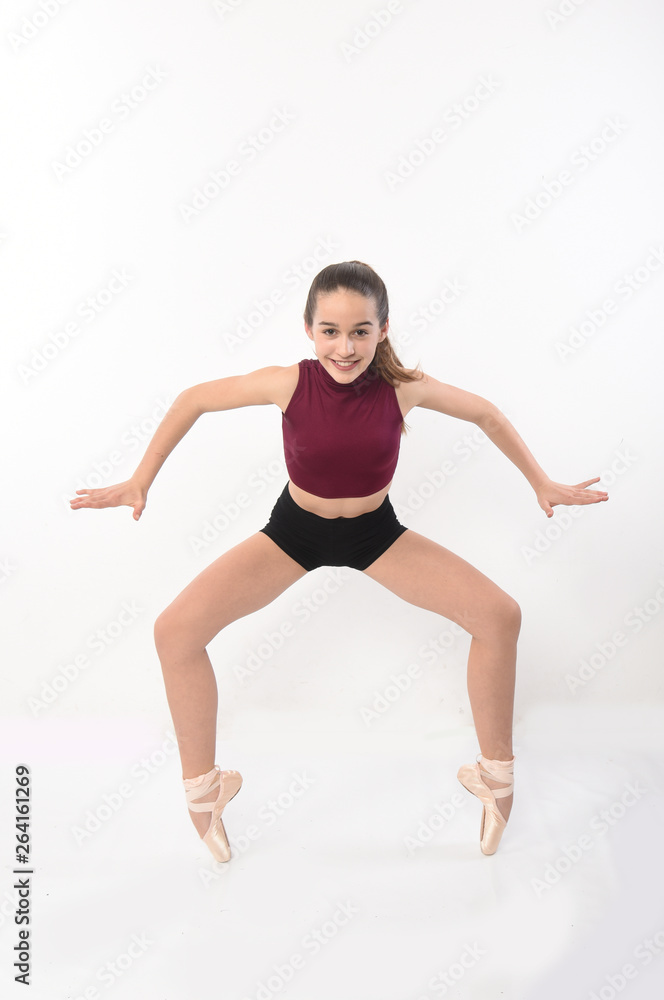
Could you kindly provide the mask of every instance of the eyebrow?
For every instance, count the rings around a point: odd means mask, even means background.
[[[339,328],[337,324],[333,322],[324,321],[320,321],[318,325],[322,325],[327,326]],[[368,325],[373,325],[372,321],[362,321],[364,322],[352,324],[353,327],[356,327]]]

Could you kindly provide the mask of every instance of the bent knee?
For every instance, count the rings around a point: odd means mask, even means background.
[[[200,647],[204,649],[204,643],[199,643],[192,627],[187,625],[186,621],[174,610],[168,607],[155,620],[153,632],[155,645],[158,652],[166,650],[172,651],[176,647],[191,649]]]
[[[497,607],[494,621],[496,629],[504,636],[515,641],[519,634],[521,626],[522,617],[520,605],[513,598],[506,594],[504,594]]]
[[[506,599],[504,612],[504,619],[506,628],[517,637],[520,631],[522,620],[522,614],[520,605],[512,598],[506,595]]]
[[[167,609],[159,615],[155,621],[153,629],[153,635],[155,644],[158,650],[172,639],[174,632],[174,624],[173,617]]]
[[[493,642],[497,640],[515,642],[519,635],[521,624],[521,609],[518,603],[506,593],[503,592],[485,608],[484,612],[469,630],[473,636],[479,640]]]

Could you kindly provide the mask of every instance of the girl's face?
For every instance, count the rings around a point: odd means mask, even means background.
[[[307,334],[314,344],[315,354],[323,366],[339,383],[350,383],[363,371],[367,369],[374,357],[378,343],[387,336],[389,321],[380,329],[373,297],[366,297],[356,292],[340,289],[332,293],[319,295],[312,328],[305,324]]]

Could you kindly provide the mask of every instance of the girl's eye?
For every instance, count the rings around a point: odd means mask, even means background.
[[[360,335],[364,337],[368,335],[368,331],[361,329],[359,329],[353,332]],[[334,335],[337,331],[333,328],[328,328],[323,332],[326,334],[330,333]]]

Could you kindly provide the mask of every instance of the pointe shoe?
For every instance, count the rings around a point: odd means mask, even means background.
[[[478,753],[478,762],[472,765],[463,765],[459,770],[457,776],[462,785],[469,791],[478,797],[483,804],[480,831],[480,848],[485,855],[493,855],[497,849],[507,822],[498,808],[496,800],[512,794],[514,785],[513,770],[515,757],[508,761],[489,760]],[[483,776],[506,783],[506,787],[492,789],[482,780]]]
[[[221,771],[216,764],[211,771],[195,778],[183,779],[188,807],[192,812],[211,812],[210,824],[207,831],[201,838],[217,862],[227,862],[231,856],[231,850],[221,816],[222,811],[230,800],[237,794],[242,784],[242,778],[238,771],[232,770]],[[207,802],[195,801],[218,786],[220,787],[217,799]]]

